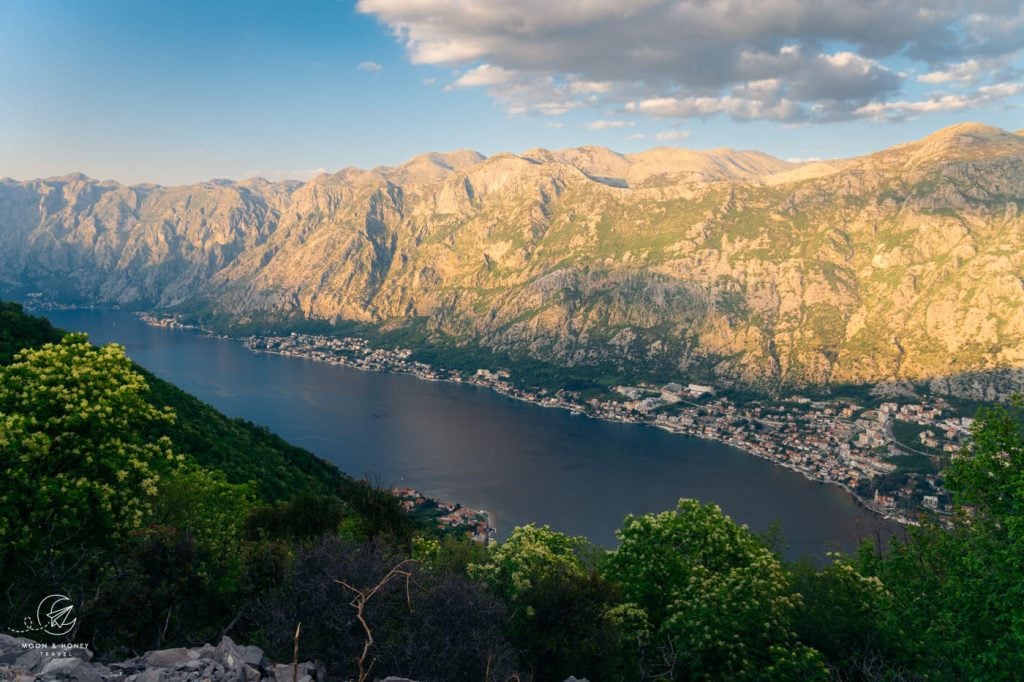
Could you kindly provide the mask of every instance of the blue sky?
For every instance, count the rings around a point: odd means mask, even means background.
[[[186,183],[217,177],[309,177],[319,169],[393,165],[422,152],[472,148],[485,153],[596,144],[627,152],[661,146],[757,148],[784,158],[823,158],[864,153],[918,137],[951,123],[974,119],[1012,130],[1023,128],[1024,10],[1019,2],[779,0],[588,0],[494,2],[487,0],[417,0],[186,2],[4,0],[0,7],[0,175],[23,179],[79,172],[126,182]]]

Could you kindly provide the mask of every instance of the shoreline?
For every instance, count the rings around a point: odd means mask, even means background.
[[[145,324],[155,327],[196,331],[206,336],[240,343],[249,351],[304,359],[363,371],[410,375],[419,380],[468,385],[487,389],[508,398],[540,407],[564,409],[572,415],[580,415],[609,423],[632,424],[657,428],[672,434],[695,438],[730,446],[750,455],[799,474],[807,481],[840,487],[861,507],[884,519],[904,525],[921,525],[918,521],[894,510],[888,510],[859,494],[847,482],[821,477],[791,462],[782,461],[735,438],[717,436],[715,431],[705,429],[700,433],[693,433],[680,426],[658,418],[644,418],[638,415],[600,413],[594,405],[574,403],[564,397],[561,389],[550,395],[545,389],[534,393],[501,381],[508,378],[508,372],[493,373],[480,369],[475,376],[465,377],[457,370],[436,369],[424,363],[408,360],[413,351],[406,349],[385,350],[372,348],[367,340],[350,337],[339,339],[292,333],[291,338],[321,338],[327,342],[352,344],[363,352],[362,363],[339,353],[325,358],[321,352],[308,348],[268,348],[272,341],[290,338],[274,335],[235,337],[196,325],[183,323],[175,316],[160,316],[146,311],[133,311],[133,315]],[[691,405],[702,409],[709,406],[685,401]],[[73,305],[66,308],[86,307]]]
[[[507,398],[544,408],[562,409],[570,413],[609,423],[631,424],[659,428],[671,434],[701,439],[733,447],[745,453],[799,474],[807,481],[827,485],[834,485],[849,494],[859,506],[877,515],[883,519],[896,522],[902,525],[921,525],[918,521],[897,513],[886,511],[860,495],[850,486],[842,482],[820,478],[793,464],[777,460],[731,439],[711,437],[689,433],[670,424],[656,420],[613,418],[590,411],[581,406],[548,396],[544,398],[533,398],[517,393],[518,389],[507,389],[493,383],[463,379],[460,374],[456,376],[422,376],[413,368],[385,366],[368,366],[337,356],[329,360],[315,357],[305,353],[281,349],[259,348],[245,341],[255,339],[266,340],[274,337],[230,337],[193,326],[180,325],[174,328],[195,329],[214,337],[240,342],[249,351],[304,359],[309,361],[345,367],[362,371],[410,375],[418,380],[445,383],[466,385],[488,389]]]

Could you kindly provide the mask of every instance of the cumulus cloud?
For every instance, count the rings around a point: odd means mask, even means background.
[[[918,62],[917,81],[933,85],[975,88],[974,92],[940,93],[974,102],[993,102],[976,88],[1011,82],[1021,74],[1015,69],[1024,45],[1024,8],[1018,0],[660,0],[564,0],[558,3],[540,0],[358,0],[358,11],[374,16],[391,29],[413,63],[452,68],[451,88],[484,88],[508,113],[556,116],[575,109],[619,107],[620,113],[679,118],[725,115],[741,120],[764,119],[792,122],[815,122],[867,116],[880,107],[914,101],[906,94],[915,77],[895,68],[894,63]]]
[[[359,63],[357,67],[360,70],[366,71],[372,73],[378,73],[383,70],[383,66],[376,62],[367,60]]]

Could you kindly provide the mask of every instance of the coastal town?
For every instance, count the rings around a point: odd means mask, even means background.
[[[923,513],[941,518],[952,512],[941,474],[944,464],[961,450],[973,420],[958,415],[952,405],[942,399],[891,401],[862,405],[848,399],[816,400],[796,395],[779,399],[735,402],[709,385],[675,382],[659,385],[616,386],[612,395],[586,399],[574,391],[524,388],[516,385],[509,371],[482,368],[473,373],[437,368],[414,359],[413,350],[374,348],[367,339],[293,333],[286,336],[250,336],[241,340],[249,350],[280,354],[366,370],[412,374],[424,380],[454,382],[486,387],[512,398],[616,422],[646,424],[675,433],[722,442],[802,474],[808,479],[843,487],[869,508],[899,522],[914,523]],[[486,520],[479,528],[470,509],[461,518],[466,533],[487,538]],[[447,524],[456,519],[439,517],[438,523]]]
[[[445,532],[466,536],[478,543],[488,545],[495,535],[495,528],[491,525],[489,515],[486,511],[472,509],[457,503],[427,497],[412,487],[396,486],[391,489],[392,494],[399,498],[402,508],[414,517]]]

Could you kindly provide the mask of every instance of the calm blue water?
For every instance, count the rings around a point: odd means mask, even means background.
[[[816,483],[724,444],[674,435],[651,427],[608,423],[515,401],[477,387],[422,381],[408,376],[365,372],[294,358],[252,353],[236,342],[205,337],[193,331],[152,328],[125,312],[80,310],[45,313],[57,327],[87,332],[95,343],[120,342],[136,362],[232,416],[250,419],[330,461],[352,476],[371,474],[387,484],[411,485],[428,494],[490,511],[502,537],[515,525],[536,522],[610,546],[625,515],[670,510],[681,496],[715,502],[738,521],[760,531],[779,519],[792,557],[839,548],[852,549],[860,538],[873,536],[881,520],[860,507],[841,489]]]

